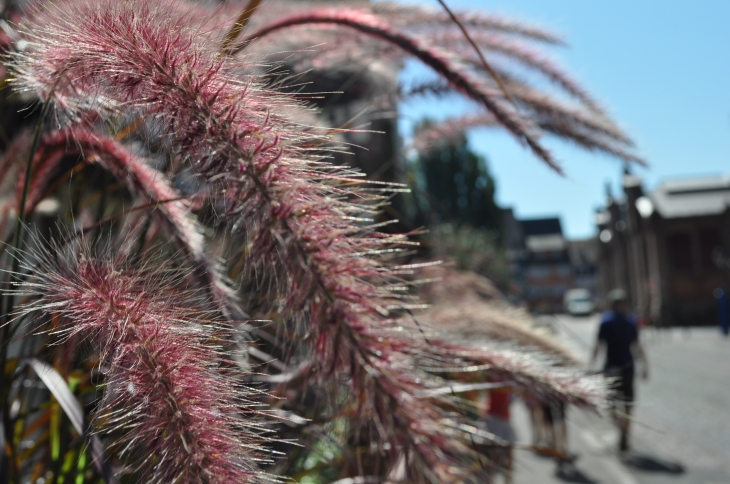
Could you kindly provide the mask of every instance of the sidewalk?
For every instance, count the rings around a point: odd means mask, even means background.
[[[710,404],[730,401],[726,372],[718,372],[718,365],[724,368],[730,357],[730,341],[717,341],[710,328],[694,330],[691,337],[677,336],[645,341],[651,363],[651,380],[640,383],[638,404],[631,442],[631,451],[623,455],[618,452],[618,432],[609,416],[601,416],[572,408],[568,409],[569,452],[577,457],[572,466],[566,466],[560,474],[555,461],[526,450],[515,450],[514,484],[562,484],[569,483],[604,484],[729,484],[730,480],[726,459],[717,458],[717,452],[724,453],[726,436],[723,430],[727,427],[730,416]],[[580,343],[582,356],[587,356],[587,344],[594,337],[598,320],[594,319],[557,321],[558,336],[568,343]],[[519,400],[512,405],[513,424],[520,444],[531,444],[531,425],[526,406]],[[714,361],[718,364],[712,367],[708,361]],[[714,434],[709,433],[711,428],[718,429]],[[681,426],[689,422],[691,428]],[[705,462],[697,456],[704,456]]]
[[[595,484],[729,484],[728,474],[720,469],[689,468],[680,463],[659,455],[653,448],[653,444],[637,437],[633,439],[633,450],[620,457],[617,449],[618,433],[608,419],[572,409],[568,415],[569,423],[569,453],[578,456],[572,466],[566,466],[564,472],[558,472],[555,461],[526,450],[515,451],[515,469],[514,484],[559,484],[572,483]],[[530,443],[531,433],[528,412],[520,401],[513,404],[513,419],[519,442]]]
[[[609,420],[571,408],[568,413],[569,443],[570,453],[578,457],[572,465],[565,465],[559,473],[555,460],[527,450],[520,450],[515,452],[515,484],[556,483],[592,483],[635,484],[639,483],[619,459],[616,443],[618,438],[618,433]],[[516,402],[512,407],[513,419],[519,442],[531,442],[531,430],[527,408],[520,402]]]

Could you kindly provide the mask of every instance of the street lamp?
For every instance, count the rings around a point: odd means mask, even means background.
[[[635,203],[636,208],[642,218],[647,219],[652,215],[654,211],[654,207],[652,202],[647,196],[642,196],[637,199]]]

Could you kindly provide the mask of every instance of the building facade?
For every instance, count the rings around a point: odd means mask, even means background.
[[[588,239],[572,240],[568,241],[568,246],[569,256],[574,276],[573,287],[587,289],[595,296],[598,292],[598,271],[599,249],[599,241],[597,237],[587,238]]]
[[[568,242],[564,238],[559,217],[517,220],[509,208],[505,213],[505,220],[503,226],[503,238],[506,252],[511,265],[513,276],[521,288],[522,298],[530,311],[540,313],[553,313],[562,311],[564,293],[574,285],[574,273],[571,262]]]
[[[684,326],[717,324],[717,304],[713,295],[719,287],[727,291],[730,286],[727,258],[730,241],[730,178],[724,176],[665,181],[657,189],[646,192],[639,177],[627,174],[623,177],[623,197],[619,201],[608,194],[606,206],[595,214],[599,233],[599,293],[604,295],[614,287],[627,290],[633,309],[650,324],[658,326]]]

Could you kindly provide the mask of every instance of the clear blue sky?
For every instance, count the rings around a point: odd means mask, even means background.
[[[730,172],[730,0],[601,0],[448,0],[453,9],[473,9],[495,12],[539,24],[564,35],[569,47],[548,49],[560,63],[608,108],[611,115],[638,143],[639,151],[650,163],[650,168],[636,170],[650,189],[663,179]],[[604,185],[609,180],[617,192],[621,163],[609,157],[586,152],[562,142],[546,139],[546,144],[561,162],[567,174],[566,179],[555,175],[505,133],[478,129],[469,133],[470,144],[478,152],[487,156],[498,185],[497,200],[504,206],[512,206],[521,218],[551,215],[561,215],[564,230],[572,238],[594,235],[593,210],[604,201]],[[415,102],[403,107],[403,130],[407,135],[413,121],[425,115],[437,118],[477,109],[469,103],[451,100],[447,103]],[[410,65],[404,74],[410,77],[428,74],[424,67]]]

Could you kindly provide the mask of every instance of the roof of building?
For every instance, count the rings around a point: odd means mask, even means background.
[[[562,236],[562,229],[560,219],[556,217],[550,217],[552,218],[528,219],[521,220],[523,233],[525,237],[558,234]]]
[[[648,194],[657,212],[664,218],[679,218],[696,216],[715,215],[725,212],[730,206],[730,176],[720,176],[672,180],[664,181],[659,187]]]
[[[634,175],[628,174],[624,175],[622,183],[624,188],[641,187],[642,185],[642,178],[638,176]]]
[[[502,232],[503,242],[506,250],[511,251],[519,251],[524,249],[524,238],[522,225],[520,221],[516,219],[512,208],[505,208],[502,212]]]
[[[558,234],[550,234],[546,235],[539,235],[527,236],[525,240],[526,248],[531,252],[545,252],[560,251],[566,249],[567,244],[562,235]]]
[[[571,261],[576,265],[587,264],[597,264],[599,257],[599,246],[597,237],[592,237],[592,238],[576,240],[572,240],[567,243]]]

